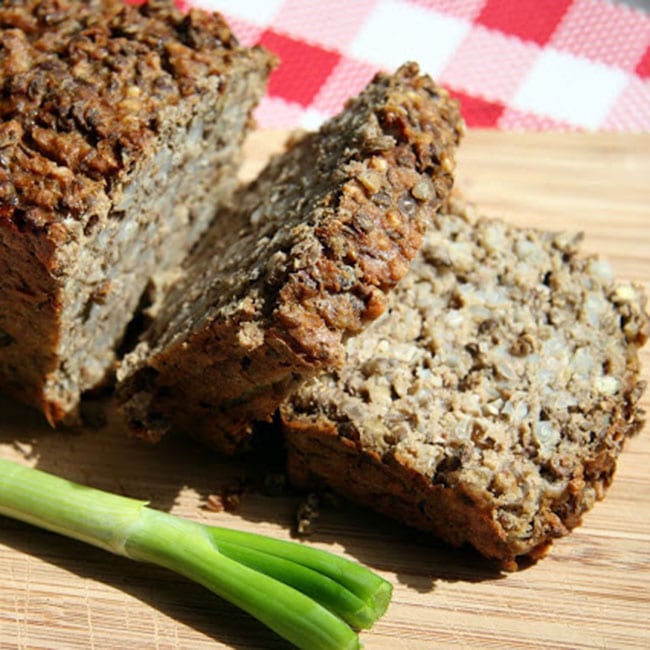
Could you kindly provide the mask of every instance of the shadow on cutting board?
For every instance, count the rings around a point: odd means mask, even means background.
[[[169,436],[153,447],[128,437],[108,406],[103,413],[101,403],[88,403],[97,425],[75,430],[51,430],[37,413],[0,396],[0,455],[15,460],[29,460],[39,469],[97,488],[150,501],[152,507],[192,517],[208,524],[254,529],[250,524],[271,524],[289,530],[293,529],[296,512],[304,496],[280,489],[281,496],[266,496],[262,488],[267,459],[223,459],[184,436]],[[263,640],[258,647],[281,648],[283,642],[244,614],[220,600],[207,598],[203,588],[154,567],[142,566],[117,557],[104,562],[105,553],[94,548],[81,553],[81,545],[41,531],[37,534],[26,534],[27,526],[16,522],[7,527],[2,521],[0,541],[22,552],[32,554],[85,578],[98,580],[128,593],[171,617],[204,633],[237,647],[237,641],[248,647],[260,634]],[[471,550],[454,550],[426,535],[344,502],[324,500],[319,505],[319,517],[309,540],[324,545],[340,545],[349,556],[375,569],[393,572],[399,582],[411,589],[426,593],[433,590],[437,581],[459,581],[476,582],[501,578],[499,570]],[[230,490],[233,486],[241,488],[240,506],[233,512],[213,512],[206,505],[210,496]]]

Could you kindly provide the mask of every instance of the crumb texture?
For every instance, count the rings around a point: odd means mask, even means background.
[[[577,255],[578,237],[510,227],[498,220],[471,220],[461,202],[452,211],[438,215],[410,272],[391,296],[388,312],[346,345],[346,363],[341,369],[303,384],[282,407],[293,478],[299,483],[322,482],[359,501],[420,528],[434,532],[454,544],[470,543],[483,553],[510,566],[518,555],[540,555],[553,538],[566,534],[609,486],[624,439],[638,430],[641,424],[638,349],[645,342],[649,327],[640,288],[616,282],[607,261]]]

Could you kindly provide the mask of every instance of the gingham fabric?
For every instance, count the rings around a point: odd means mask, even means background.
[[[467,126],[517,130],[575,130],[650,131],[650,15],[624,5],[598,0],[181,0],[181,9],[193,5],[222,12],[244,45],[260,43],[280,56],[281,63],[271,77],[268,92],[255,115],[262,128],[315,127],[340,109],[346,98],[359,92],[378,69],[392,70],[407,60],[413,60],[460,99]]]

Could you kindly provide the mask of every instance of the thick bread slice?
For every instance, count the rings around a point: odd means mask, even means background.
[[[30,0],[3,3],[0,9],[0,343],[0,388],[43,411],[51,424],[74,416],[82,391],[96,386],[112,368],[115,350],[152,274],[177,266],[214,216],[215,205],[234,191],[242,141],[249,126],[251,110],[262,94],[273,59],[261,50],[240,47],[219,15],[194,10],[183,16],[170,2],[151,1],[135,8],[119,0]]]
[[[461,203],[454,212],[439,215],[407,277],[392,294],[387,312],[358,336],[347,341],[345,366],[336,372],[306,382],[281,407],[292,479],[299,484],[323,484],[358,502],[458,545],[468,542],[485,555],[513,569],[517,556],[539,556],[553,539],[573,529],[610,484],[624,439],[638,430],[641,422],[638,349],[645,341],[649,330],[641,290],[628,284],[617,284],[606,261],[576,255],[576,237],[511,227],[499,221],[470,222]]]
[[[463,129],[456,102],[426,76],[420,76],[416,64],[406,64],[394,75],[381,74],[339,114],[315,133],[304,136],[273,160],[252,185],[239,193],[229,214],[220,214],[206,240],[187,258],[184,276],[168,294],[142,344],[125,361],[120,372],[122,383],[119,392],[130,427],[152,441],[173,425],[230,454],[247,439],[253,420],[270,418],[280,401],[304,378],[337,366],[343,359],[343,337],[356,332],[384,310],[387,292],[404,276],[422,240],[422,234],[451,188],[454,150]]]

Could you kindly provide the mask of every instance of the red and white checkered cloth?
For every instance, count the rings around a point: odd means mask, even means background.
[[[378,69],[392,70],[407,60],[413,60],[461,99],[467,126],[535,130],[577,130],[650,131],[650,14],[602,0],[183,0],[177,3],[222,11],[243,44],[260,43],[280,56],[282,63],[271,77],[268,93],[256,113],[260,126],[268,128],[315,127],[341,108],[346,98],[359,92]]]

